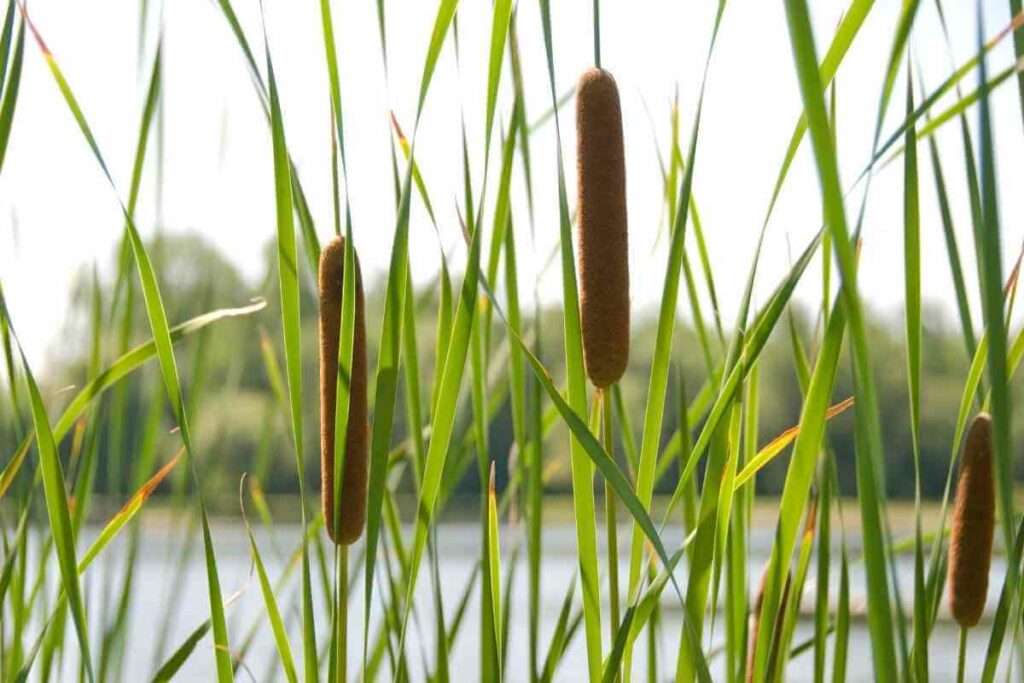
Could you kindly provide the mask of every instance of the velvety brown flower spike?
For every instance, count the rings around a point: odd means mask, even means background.
[[[329,536],[335,543],[349,545],[360,537],[365,522],[369,427],[368,423],[366,345],[364,295],[358,259],[355,276],[356,289],[354,331],[350,387],[350,397],[346,438],[344,472],[338,510],[338,530],[334,527],[335,415],[344,267],[345,239],[339,236],[331,240],[322,251],[319,264],[321,440],[321,494],[326,528]]]
[[[991,417],[986,413],[980,413],[974,420],[966,437],[961,464],[952,521],[949,554],[949,607],[954,618],[961,627],[968,628],[977,624],[983,614],[987,593],[994,532],[994,487],[992,467]]]
[[[583,74],[578,82],[576,115],[577,127],[578,249],[581,323],[586,372],[596,387],[604,388],[618,381],[626,369],[629,353],[630,304],[625,169],[621,112],[617,85],[609,72],[593,67]]]

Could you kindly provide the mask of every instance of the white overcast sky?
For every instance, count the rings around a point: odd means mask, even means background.
[[[264,245],[276,233],[270,136],[238,46],[213,0],[174,0],[163,7],[165,49],[166,159],[162,224],[167,231],[199,231],[222,249],[255,283]],[[32,365],[43,365],[53,344],[88,344],[60,336],[74,272],[95,262],[109,276],[112,250],[121,232],[120,207],[73,122],[35,44],[28,43],[15,127],[0,180],[0,272],[12,315]],[[756,239],[785,147],[801,110],[782,2],[731,0],[711,65],[698,152],[694,187],[727,324],[735,314]],[[689,132],[715,6],[713,1],[603,1],[602,61],[619,83],[625,128],[633,309],[651,312],[661,292],[666,243],[654,241],[662,220],[662,191],[655,146],[668,144],[670,100],[678,87],[683,135]],[[387,114],[393,108],[408,133],[436,3],[431,0],[387,0],[390,84],[386,90],[372,0],[335,0],[333,7],[340,63],[355,237],[366,275],[373,281],[385,274],[394,226]],[[152,27],[140,68],[137,0],[84,3],[68,0],[33,0],[30,12],[77,95],[123,196],[127,191],[139,114],[156,34]],[[465,110],[477,193],[481,182],[486,71],[491,1],[463,0],[460,7],[461,73],[457,72],[450,36],[438,66],[420,127],[417,154],[437,211],[442,238],[461,264],[456,204],[461,202],[460,105]],[[287,138],[323,238],[331,232],[328,94],[319,13],[316,0],[265,0],[268,32],[283,104]],[[844,184],[852,182],[868,159],[881,79],[900,5],[896,0],[878,0],[838,75],[839,154]],[[897,163],[876,176],[869,205],[861,265],[861,293],[874,309],[895,317],[902,311],[902,170]],[[805,141],[769,229],[756,291],[765,295],[789,266],[787,241],[798,251],[819,226],[821,209],[814,167]],[[521,282],[531,283],[558,236],[554,128],[547,124],[532,136],[537,244],[530,245],[522,175],[515,175],[514,208],[520,240]],[[993,96],[1006,271],[1021,242],[1024,194],[1019,191],[1024,150],[1016,83],[1008,82]],[[553,1],[556,74],[559,93],[570,87],[592,60],[590,0]],[[921,147],[923,296],[954,316],[954,301],[926,149]],[[537,2],[520,1],[518,24],[530,117],[537,117],[550,103]],[[977,289],[958,133],[951,125],[938,135],[973,305],[977,311]],[[951,71],[933,1],[927,1],[910,40],[929,91]],[[436,238],[418,201],[414,207],[410,246],[415,280],[426,284],[439,264]],[[974,2],[945,0],[957,65],[969,58],[977,45]],[[811,5],[821,55],[847,3],[815,0]],[[261,65],[263,53],[257,0],[234,0]],[[146,235],[155,230],[154,167],[149,165],[137,220]],[[1008,2],[986,1],[986,37],[1009,23]],[[566,168],[575,168],[573,109],[569,105],[562,116]],[[797,297],[816,304],[820,296],[820,266],[815,263]],[[539,281],[542,299],[557,300],[560,290],[557,267]],[[1012,43],[1007,39],[989,57],[993,71],[1012,63]],[[885,132],[902,119],[904,88],[902,71]],[[498,108],[506,117],[511,104],[508,64]]]

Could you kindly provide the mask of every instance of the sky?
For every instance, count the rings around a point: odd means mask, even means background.
[[[33,0],[30,14],[74,90],[115,179],[112,190],[80,134],[36,45],[28,42],[15,124],[0,179],[0,276],[15,326],[33,367],[45,369],[55,347],[88,349],[88,340],[65,338],[70,288],[77,272],[94,265],[109,279],[122,222],[118,198],[127,196],[141,107],[159,33],[164,41],[165,148],[162,196],[158,206],[154,154],[146,166],[136,223],[145,236],[156,230],[199,232],[224,252],[255,285],[262,273],[264,246],[276,234],[270,133],[239,47],[213,0],[149,1],[154,8],[140,50],[138,1]],[[696,158],[694,187],[725,324],[733,322],[784,150],[802,109],[782,2],[731,0],[711,60]],[[622,103],[626,157],[633,320],[657,312],[667,255],[659,150],[668,150],[671,102],[677,92],[684,149],[692,125],[716,2],[606,0],[602,3],[602,65],[617,78]],[[390,110],[411,134],[422,66],[437,4],[434,0],[387,1],[388,76],[384,74],[374,1],[334,0],[333,8],[346,131],[349,194],[356,245],[368,283],[384,281],[395,223],[389,150]],[[437,214],[440,241],[457,271],[466,257],[457,226],[462,193],[460,121],[464,116],[476,195],[480,193],[484,163],[484,116],[491,1],[463,0],[459,12],[460,65],[449,37],[432,82],[417,135],[416,154]],[[287,140],[323,241],[333,232],[330,169],[330,113],[319,4],[313,0],[265,0],[266,29],[282,101]],[[868,162],[885,65],[901,5],[896,0],[878,0],[837,75],[838,150],[843,187],[849,188]],[[558,266],[542,270],[559,239],[555,131],[550,121],[531,136],[535,213],[530,225],[521,168],[514,170],[513,201],[523,295],[557,303],[561,290]],[[861,295],[871,308],[900,323],[903,309],[903,165],[896,163],[876,173],[867,206],[859,280]],[[804,141],[768,228],[755,293],[767,296],[821,224],[819,189],[809,145]],[[1019,190],[1024,150],[1017,85],[1011,79],[992,96],[1006,273],[1024,238],[1024,194]],[[955,303],[926,145],[921,147],[922,296],[949,324],[955,320]],[[592,64],[591,0],[559,0],[553,4],[555,79],[561,94]],[[959,133],[954,124],[937,132],[972,308],[979,305]],[[518,25],[529,118],[537,118],[551,106],[538,3],[518,2]],[[930,93],[953,69],[933,2],[924,2],[910,42],[918,79]],[[410,244],[414,282],[426,287],[440,265],[438,237],[418,199],[413,203]],[[976,51],[977,25],[974,2],[946,1],[954,61],[959,66]],[[811,2],[819,56],[823,53],[847,3],[833,0]],[[260,4],[255,0],[233,1],[262,69]],[[571,103],[560,116],[569,197],[575,195],[575,130]],[[817,258],[795,295],[816,310],[821,298],[821,269]],[[1008,2],[984,1],[986,38],[1009,23]],[[898,126],[904,115],[905,63],[898,79],[882,138]],[[511,111],[511,72],[506,59],[496,127]],[[993,73],[1013,63],[1012,41],[1004,41],[989,55]],[[847,215],[855,218],[861,197],[856,191],[848,200]],[[492,142],[491,165],[498,164],[498,145]],[[977,82],[973,72],[963,82],[968,91]],[[493,190],[484,213],[490,222]],[[685,295],[679,309],[688,317]]]

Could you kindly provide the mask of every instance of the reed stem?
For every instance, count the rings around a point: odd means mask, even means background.
[[[615,494],[607,480],[605,480],[605,521],[606,525],[610,614],[610,641],[614,644],[620,618],[617,534],[617,510]],[[613,416],[613,399],[611,387],[600,390],[602,415],[601,426],[602,445],[610,457],[614,460]],[[620,680],[617,674],[614,680]]]
[[[335,636],[335,683],[345,683],[347,679],[347,608],[348,586],[348,545],[338,544],[336,548],[335,560],[336,564],[336,578],[334,620]]]
[[[957,682],[961,683],[965,680],[964,676],[965,672],[966,653],[967,631],[966,627],[960,627],[959,648],[958,664],[957,675]]]

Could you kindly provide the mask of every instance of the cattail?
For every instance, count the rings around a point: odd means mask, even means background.
[[[963,452],[952,521],[949,555],[949,606],[954,619],[963,628],[974,626],[982,616],[986,600],[994,530],[994,489],[992,471],[991,417],[986,413],[979,413],[973,422],[967,436]]]
[[[578,253],[580,280],[580,306],[585,366],[591,381],[599,388],[607,387],[620,379],[626,368],[629,352],[630,306],[625,172],[621,113],[617,85],[608,71],[594,68],[582,74],[577,87],[577,107]]]
[[[355,282],[356,286],[354,332],[351,369],[349,410],[346,438],[344,471],[338,511],[339,529],[334,528],[335,413],[344,266],[345,239],[339,236],[331,240],[322,251],[319,266],[320,322],[321,446],[321,493],[326,529],[331,539],[340,544],[351,544],[361,535],[365,519],[367,472],[367,456],[369,432],[367,402],[366,338],[364,312],[364,295],[358,258],[356,262]]]

